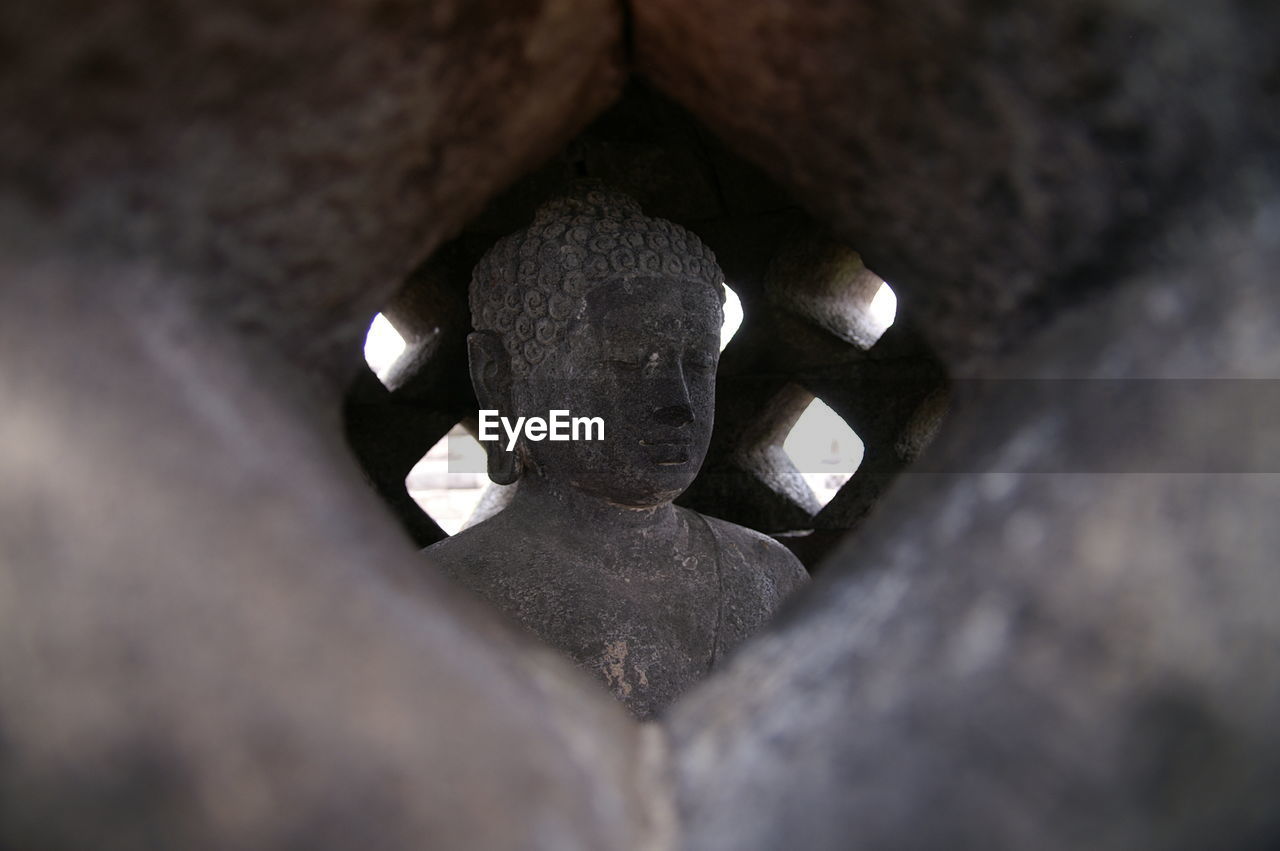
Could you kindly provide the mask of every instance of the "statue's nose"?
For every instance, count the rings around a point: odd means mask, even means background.
[[[679,361],[671,358],[665,370],[655,370],[649,389],[653,401],[652,418],[655,423],[669,427],[680,427],[693,421],[694,416],[688,387]]]

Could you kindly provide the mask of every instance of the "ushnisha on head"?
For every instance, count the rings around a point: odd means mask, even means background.
[[[696,236],[670,222],[645,216],[634,199],[596,184],[586,184],[541,206],[530,226],[499,241],[476,266],[469,295],[475,331],[469,339],[472,378],[482,408],[496,408],[508,416],[546,416],[550,408],[604,418],[606,439],[599,442],[521,443],[512,454],[496,443],[487,443],[491,479],[508,484],[529,471],[625,505],[646,506],[671,500],[692,482],[709,443],[723,298],[723,276],[712,253]]]

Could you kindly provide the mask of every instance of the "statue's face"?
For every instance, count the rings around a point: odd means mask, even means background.
[[[722,309],[719,294],[708,285],[658,278],[641,278],[601,285],[588,294],[584,319],[570,327],[565,345],[544,360],[527,379],[513,388],[518,415],[547,417],[549,409],[567,409],[573,417],[603,417],[604,441],[526,442],[534,461],[548,478],[623,505],[642,507],[671,501],[692,483],[706,454],[712,428]]]

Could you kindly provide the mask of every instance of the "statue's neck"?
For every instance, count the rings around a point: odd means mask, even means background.
[[[625,535],[643,530],[649,533],[675,532],[678,522],[676,508],[668,501],[655,506],[638,508],[617,504],[603,497],[550,481],[535,474],[522,477],[507,510],[530,516],[537,523],[557,532],[575,535]]]

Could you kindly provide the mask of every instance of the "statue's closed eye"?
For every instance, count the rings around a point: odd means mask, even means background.
[[[657,354],[644,349],[621,346],[614,346],[611,351],[606,351],[606,364],[621,369],[638,371],[657,360]]]

